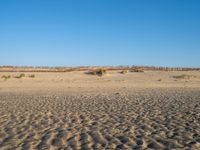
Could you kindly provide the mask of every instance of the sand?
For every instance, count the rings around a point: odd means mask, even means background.
[[[29,78],[27,77],[19,79],[11,78],[6,81],[0,80],[0,149],[70,149],[79,149],[84,150],[95,149],[99,150],[108,149],[123,149],[127,150],[132,149],[143,149],[147,150],[154,149],[173,149],[188,150],[192,149],[196,150],[200,149],[200,79],[196,78],[186,79],[174,79],[173,75],[190,74],[198,76],[200,72],[160,72],[130,73],[122,75],[115,71],[105,76],[101,77],[84,74],[84,72],[56,73],[34,73],[36,78]],[[10,74],[12,77],[18,73],[0,73],[0,76]]]

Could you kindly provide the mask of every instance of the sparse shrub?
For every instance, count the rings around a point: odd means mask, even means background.
[[[5,76],[7,75],[3,75],[1,78],[5,80],[6,82],[6,80],[11,78],[11,76],[9,75]]]
[[[106,74],[107,71],[105,70],[107,69],[101,68],[96,70],[93,72],[97,75],[102,76],[105,74]]]
[[[98,68],[100,69],[97,69],[87,72],[87,74],[97,75],[102,76],[106,74],[107,73],[106,69],[102,68]]]
[[[35,78],[35,76],[36,75],[33,74],[29,75],[29,78]]]
[[[21,73],[23,74],[18,75],[20,76],[16,76],[14,77],[19,79],[26,76],[24,75],[26,74]]]
[[[173,76],[173,78],[178,79],[182,79],[186,77],[186,75],[182,74],[184,75],[181,75]]]
[[[3,75],[1,78],[5,80],[7,79],[7,76]]]
[[[130,72],[145,72],[141,69],[135,68],[136,69],[131,69]]]
[[[200,76],[190,75],[183,74],[181,75],[173,76],[173,78],[178,79],[185,79],[198,78],[200,79]]]
[[[25,74],[22,73],[21,75],[20,73],[20,77],[25,77]]]
[[[158,79],[159,82],[163,81],[161,80],[163,79]]]
[[[127,74],[128,72],[128,70],[123,70],[119,73],[123,74]]]

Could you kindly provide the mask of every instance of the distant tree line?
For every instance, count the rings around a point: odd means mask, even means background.
[[[102,68],[104,68],[108,70],[128,70],[137,69],[146,71],[150,70],[155,71],[200,71],[200,68],[196,68],[182,67],[165,67],[147,66],[88,66],[70,67],[66,67],[60,66],[55,67],[41,66],[0,66],[0,72],[62,72],[79,71],[85,71],[93,69]]]

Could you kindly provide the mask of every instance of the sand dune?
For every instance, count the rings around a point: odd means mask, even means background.
[[[51,87],[50,91],[34,92],[17,90],[13,91],[8,87],[0,92],[0,149],[60,149],[73,150],[78,149],[82,150],[123,149],[127,150],[132,149],[144,149],[148,150],[153,149],[178,149],[182,150],[187,149],[192,149],[196,150],[200,149],[200,89],[197,87],[181,87],[143,88],[129,87],[125,88],[123,84],[121,88],[111,88],[111,86],[107,88],[98,87],[90,89],[89,86],[83,90],[79,90],[78,86],[73,88],[67,92],[68,89],[58,92],[58,89],[53,91]],[[26,85],[26,81],[22,81],[22,90]],[[95,82],[91,85],[95,87]]]

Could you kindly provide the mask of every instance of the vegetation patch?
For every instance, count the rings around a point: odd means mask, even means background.
[[[128,70],[123,70],[119,73],[123,74],[127,74],[128,72]]]
[[[29,78],[35,78],[35,76],[36,75],[33,74],[29,75]]]
[[[144,70],[137,68],[133,68],[135,69],[131,69],[128,71],[133,72],[144,72]]]
[[[86,73],[88,74],[101,76],[105,75],[107,72],[107,70],[103,68],[98,68],[100,69],[95,69],[88,72]]]
[[[189,75],[183,74],[181,75],[173,76],[173,78],[178,79],[189,79],[196,78],[200,79],[200,76],[193,75]]]
[[[23,73],[19,75],[14,77],[15,78],[19,79],[25,77],[25,73],[24,75]]]
[[[5,76],[7,75],[3,75],[1,78],[5,80],[6,82],[6,80],[11,78],[11,76],[9,75]]]

